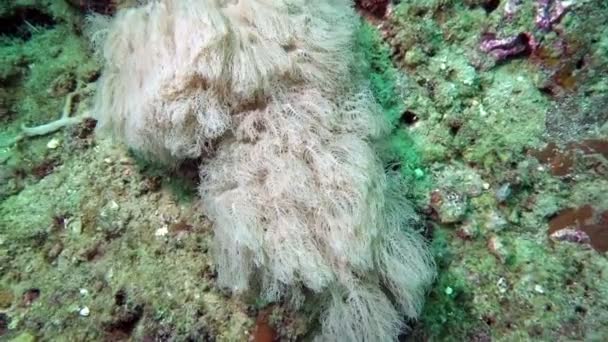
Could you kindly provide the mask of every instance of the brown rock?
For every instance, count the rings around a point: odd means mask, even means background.
[[[388,0],[356,0],[355,3],[356,8],[367,14],[377,18],[382,18],[386,15],[390,1]]]
[[[14,295],[12,291],[10,289],[6,288],[0,288],[0,309],[7,309],[11,307],[14,300]]]

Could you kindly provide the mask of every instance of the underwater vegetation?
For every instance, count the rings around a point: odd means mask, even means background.
[[[413,318],[420,312],[424,290],[433,278],[432,262],[425,249],[424,242],[408,229],[417,222],[397,179],[389,179],[370,143],[388,129],[370,91],[348,70],[354,63],[354,37],[356,18],[348,1],[303,3],[297,2],[267,4],[253,0],[219,5],[203,1],[154,2],[145,6],[119,12],[106,30],[103,48],[104,64],[94,109],[100,128],[112,130],[131,148],[171,165],[185,159],[202,158],[199,190],[204,212],[213,221],[215,258],[219,285],[238,295],[250,289],[253,282],[259,283],[261,298],[269,302],[288,300],[297,309],[305,299],[303,290],[327,297],[327,308],[321,314],[322,340],[379,341],[395,339],[404,327],[400,313]],[[395,308],[384,291],[396,302]]]
[[[608,196],[608,80],[608,3],[600,0],[331,0],[18,0],[0,3],[0,340],[15,341],[599,341],[608,339]]]

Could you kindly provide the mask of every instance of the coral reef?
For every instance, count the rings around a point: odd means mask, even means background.
[[[82,340],[93,341],[307,341],[340,334],[340,339],[393,339],[405,315],[392,319],[399,303],[381,265],[362,266],[388,247],[402,255],[412,251],[399,246],[420,243],[415,227],[428,239],[439,272],[416,320],[407,320],[410,329],[400,332],[400,341],[604,341],[608,337],[607,237],[608,185],[608,84],[604,73],[608,65],[608,3],[601,1],[472,0],[318,1],[326,6],[300,7],[305,1],[289,0],[291,7],[263,7],[261,22],[235,20],[244,30],[210,31],[197,37],[232,37],[224,50],[225,69],[215,69],[224,81],[251,68],[228,70],[255,52],[227,53],[236,46],[263,47],[266,56],[277,55],[265,39],[280,27],[277,43],[286,37],[311,37],[280,46],[280,58],[256,60],[256,71],[240,79],[242,92],[206,95],[233,96],[231,103],[216,104],[226,110],[228,120],[218,136],[171,151],[168,130],[180,131],[171,125],[160,125],[151,132],[130,130],[99,114],[101,129],[92,117],[43,135],[17,139],[24,127],[43,126],[61,116],[71,98],[70,117],[84,117],[100,104],[92,92],[94,83],[119,84],[137,79],[120,79],[122,62],[103,66],[104,57],[123,58],[128,68],[169,58],[191,65],[210,56],[178,52],[200,51],[196,41],[180,40],[186,29],[153,36],[159,46],[179,46],[181,50],[151,57],[144,46],[135,44],[139,61],[118,50],[104,56],[103,41],[112,36],[113,23],[138,17],[137,6],[180,1],[98,0],[14,0],[0,3],[0,341]],[[117,95],[109,107],[122,117],[146,118],[146,110],[127,112],[124,107],[167,105],[150,123],[179,122],[193,112],[170,103],[186,104],[201,87],[218,91],[220,82],[200,83],[196,73],[180,73],[180,82],[173,82],[173,67],[141,77],[144,96],[128,101]],[[375,216],[397,223],[375,225],[376,231],[356,227],[347,243],[326,245],[321,257],[291,257],[301,243],[283,244],[262,229],[286,233],[278,237],[326,238],[323,230],[282,231],[279,216],[310,228],[316,224],[341,213],[352,223]],[[238,252],[251,276],[244,282],[221,269],[244,265],[238,262],[221,264],[217,218],[225,217],[223,230],[240,240],[223,235],[227,247]],[[331,55],[331,78],[300,72]],[[101,133],[117,130],[117,138],[135,137],[139,150],[130,149]],[[334,273],[338,261],[324,257],[364,251]],[[234,221],[254,227],[258,240],[244,240],[249,230],[226,228]],[[234,27],[235,18],[222,7],[218,28]],[[141,32],[174,27],[177,22],[156,20]],[[344,35],[339,51],[331,37],[334,28]],[[115,79],[98,82],[103,69],[115,71]],[[314,28],[303,32],[301,16],[309,16]],[[351,2],[363,25],[349,9],[333,13]],[[183,126],[203,127],[193,115]],[[282,256],[281,262],[273,263],[265,249]],[[137,141],[138,134],[153,142],[157,133],[160,144]],[[311,201],[331,204],[312,211]],[[265,74],[265,82],[241,82]],[[324,287],[316,295],[305,283]],[[330,236],[344,238],[342,225]],[[203,20],[211,12],[191,11]],[[408,272],[392,271],[400,282]],[[332,164],[322,162],[329,154],[337,161]],[[207,24],[196,19],[188,28]],[[231,203],[244,215],[233,215]],[[229,7],[238,1],[217,1]],[[259,0],[256,4],[284,3]],[[245,96],[253,100],[239,106]]]
[[[431,188],[427,190],[428,218],[434,225],[433,251],[439,265],[439,277],[422,314],[421,322],[414,330],[412,338],[447,340],[524,340],[595,339],[608,335],[601,322],[605,318],[603,297],[607,289],[594,274],[604,274],[608,266],[603,251],[606,245],[606,228],[602,214],[606,209],[606,201],[598,200],[605,188],[604,179],[606,163],[603,151],[606,139],[604,107],[607,101],[602,83],[596,73],[605,68],[606,57],[600,57],[605,30],[601,24],[607,19],[606,6],[598,2],[506,1],[499,6],[489,6],[483,1],[461,3],[454,1],[402,1],[382,26],[385,39],[392,49],[392,58],[405,74],[405,107],[417,118],[403,127],[421,151],[421,157],[431,176]]]

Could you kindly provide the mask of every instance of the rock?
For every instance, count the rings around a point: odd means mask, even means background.
[[[468,204],[467,196],[448,190],[438,190],[433,191],[431,194],[431,206],[436,212],[441,223],[455,223],[460,222],[464,219]]]
[[[497,286],[499,292],[502,294],[506,293],[509,287],[509,286],[505,278],[503,277],[501,277],[497,282],[496,286]]]
[[[10,321],[9,317],[4,313],[0,313],[0,336],[4,335],[8,330],[9,325]]]
[[[86,1],[78,0],[67,0],[67,2],[75,8],[83,12],[95,12],[106,15],[111,15],[116,11],[117,5],[121,2],[125,2],[118,0],[90,0]]]
[[[46,254],[47,260],[47,261],[51,262],[55,260],[61,253],[62,252],[64,247],[62,243],[60,241],[55,243],[48,249],[48,250]]]
[[[506,219],[504,218],[502,214],[496,211],[492,211],[487,215],[486,228],[489,230],[497,232],[502,230],[506,227],[508,223]]]
[[[510,196],[512,192],[511,185],[510,183],[506,183],[502,185],[501,185],[499,189],[496,192],[495,196],[498,202],[501,203],[505,202]]]
[[[80,235],[82,232],[82,221],[79,219],[81,218],[76,218],[72,220],[71,219],[68,225],[68,230],[77,235]]]
[[[12,342],[36,342],[37,340],[37,338],[35,336],[28,332],[23,332],[14,338],[9,341]]]
[[[476,238],[479,234],[479,231],[478,226],[476,221],[472,220],[467,220],[469,221],[464,222],[457,230],[456,232],[457,236],[463,240],[472,240]]]
[[[164,226],[160,228],[158,228],[155,232],[155,236],[160,237],[166,236],[169,232],[168,227]]]
[[[14,300],[14,295],[12,291],[8,288],[0,288],[0,309],[7,309],[11,307]]]
[[[388,9],[390,5],[390,0],[356,0],[355,2],[356,8],[360,9],[366,14],[370,15],[377,18],[383,18],[387,13]]]
[[[488,240],[487,246],[491,254],[495,256],[500,262],[504,264],[508,258],[509,254],[504,244],[501,239],[497,236],[493,235],[495,236],[491,236]]]
[[[32,288],[25,291],[22,297],[22,302],[25,307],[30,306],[39,298],[41,293],[39,289],[33,288]]]
[[[53,138],[46,145],[48,149],[55,149],[60,146],[60,141],[58,139],[54,138]]]
[[[88,317],[90,314],[90,309],[88,307],[84,306],[79,311],[79,315],[83,317]]]
[[[271,326],[269,323],[270,310],[266,310],[259,313],[256,322],[254,329],[249,339],[254,342],[271,342],[277,340],[277,334],[275,330]]]

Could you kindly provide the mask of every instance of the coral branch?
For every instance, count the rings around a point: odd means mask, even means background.
[[[61,117],[58,119],[48,123],[32,127],[21,125],[21,133],[16,136],[4,144],[3,146],[11,146],[26,138],[31,137],[47,135],[61,129],[61,128],[78,124],[89,117],[86,113],[71,118],[72,106],[73,100],[75,96],[92,90],[92,84],[84,88],[79,87],[75,90],[67,95]]]
[[[46,124],[41,125],[33,127],[22,126],[22,132],[25,137],[29,137],[46,135],[54,132],[64,127],[69,126],[80,123],[85,117],[63,117],[59,119]]]
[[[25,137],[29,137],[46,135],[54,132],[64,127],[80,123],[85,117],[84,116],[74,117],[70,117],[72,106],[73,98],[80,93],[80,89],[78,89],[73,92],[67,95],[62,114],[61,118],[46,124],[41,125],[32,127],[28,127],[24,125],[21,127],[22,131],[22,135]]]

